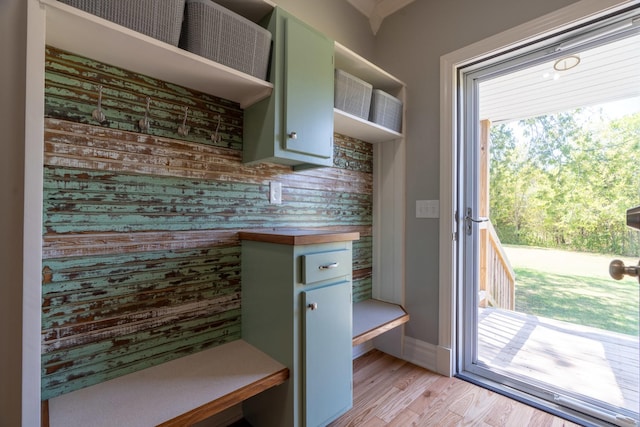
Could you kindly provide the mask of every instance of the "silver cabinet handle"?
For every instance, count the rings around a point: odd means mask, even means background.
[[[319,266],[319,270],[326,270],[333,269],[339,267],[339,263],[337,262]]]
[[[318,304],[315,302],[308,304],[308,308],[313,311],[318,309]]]
[[[288,136],[290,139],[294,139],[294,140],[298,138],[297,132],[294,131],[290,133],[289,132]]]

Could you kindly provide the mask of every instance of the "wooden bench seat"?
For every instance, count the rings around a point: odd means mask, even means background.
[[[409,315],[402,306],[396,304],[373,299],[369,299],[353,304],[353,338],[352,342],[353,346],[359,345],[377,336],[409,321]]]
[[[109,425],[134,427],[165,426],[186,426],[205,419],[265,390],[285,382],[290,376],[287,368],[243,340],[237,340],[216,347],[50,399],[43,409],[43,425],[54,427],[84,427]]]

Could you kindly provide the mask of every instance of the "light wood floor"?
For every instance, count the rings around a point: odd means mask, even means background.
[[[396,426],[400,427],[417,426],[547,426],[577,426],[577,425],[461,380],[442,376],[376,350],[374,350],[354,360],[353,393],[353,408],[333,423],[329,427],[349,426],[356,427]]]

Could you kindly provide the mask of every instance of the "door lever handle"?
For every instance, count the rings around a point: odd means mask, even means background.
[[[467,235],[471,235],[472,231],[472,224],[475,223],[481,223],[488,222],[490,218],[486,217],[482,217],[474,218],[472,213],[472,209],[471,208],[467,208],[466,214],[464,218],[465,227]]]
[[[490,218],[486,217],[473,218],[471,208],[468,208],[467,211],[466,215],[464,219],[466,221],[470,221],[475,223],[479,223],[488,222]]]

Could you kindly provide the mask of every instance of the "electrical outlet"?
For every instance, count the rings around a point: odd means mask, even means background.
[[[282,184],[279,182],[271,181],[270,184],[270,192],[269,199],[271,204],[281,204],[282,202]]]

